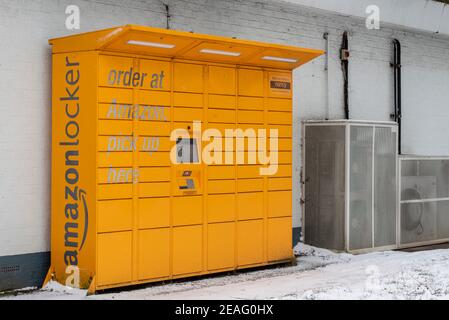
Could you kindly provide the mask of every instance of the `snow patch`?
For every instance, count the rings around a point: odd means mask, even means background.
[[[324,262],[347,262],[351,260],[354,256],[350,254],[346,253],[338,253],[327,249],[319,248],[302,243],[298,243],[294,248],[294,254],[299,257],[299,259],[306,257],[313,257],[323,261]]]
[[[87,294],[87,290],[84,290],[65,286],[55,281],[49,281],[46,286],[42,288],[42,291],[44,291],[56,293],[61,294],[81,297],[85,297]]]

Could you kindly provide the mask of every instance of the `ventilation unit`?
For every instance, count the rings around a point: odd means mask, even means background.
[[[409,156],[401,156],[399,161],[401,175],[400,184],[400,214],[399,243],[400,247],[411,247],[449,241],[449,158],[435,157]]]
[[[396,248],[397,178],[397,125],[393,122],[374,122],[343,120],[336,121],[304,121],[303,126],[303,170],[304,174],[303,199],[303,215],[304,237],[307,244],[339,251],[358,252]]]

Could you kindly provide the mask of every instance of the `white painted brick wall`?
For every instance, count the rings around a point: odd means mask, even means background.
[[[350,31],[350,99],[351,117],[355,119],[388,120],[393,107],[392,72],[389,65],[392,54],[391,38],[397,37],[403,45],[403,151],[407,153],[449,154],[449,140],[445,136],[449,115],[449,40],[386,26],[377,31],[366,30],[363,19],[349,18],[328,12],[274,0],[165,0],[170,6],[171,28],[226,36],[324,49],[323,32],[330,32],[330,66],[329,91],[326,86],[323,56],[294,72],[294,225],[299,227],[300,119],[321,119],[325,117],[326,93],[330,92],[330,118],[343,118],[343,85],[339,54],[341,36],[344,30]],[[0,0],[0,235],[0,256],[49,250],[50,134],[50,50],[47,39],[74,33],[65,29],[65,7],[70,4],[79,5],[81,10],[81,32],[131,23],[165,28],[165,14],[162,2],[158,0],[104,0],[100,2],[91,0]]]
[[[11,0],[0,0],[0,256],[45,251],[49,251],[50,195],[51,87],[51,59],[48,39],[73,33],[65,28],[65,9],[67,5],[78,4],[82,13],[81,19],[82,32],[129,23],[148,24],[158,27],[164,27],[163,5],[156,1],[99,1]]]

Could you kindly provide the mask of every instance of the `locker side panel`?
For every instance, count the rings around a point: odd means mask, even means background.
[[[64,284],[78,287],[87,288],[95,274],[96,234],[96,137],[97,69],[97,54],[93,52],[53,54],[52,105],[52,160],[51,213],[51,231],[52,269],[57,280]]]

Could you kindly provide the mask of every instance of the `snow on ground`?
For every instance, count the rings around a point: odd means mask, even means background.
[[[20,291],[14,295],[0,296],[0,299],[163,299],[330,299],[449,299],[449,249],[424,251],[411,253],[392,251],[355,255],[333,252],[301,244],[295,248],[295,253],[298,257],[296,266],[244,272],[234,275],[223,275],[162,285],[150,285],[146,288],[91,296],[86,296],[86,291],[68,288],[51,281],[44,289],[25,293]]]

